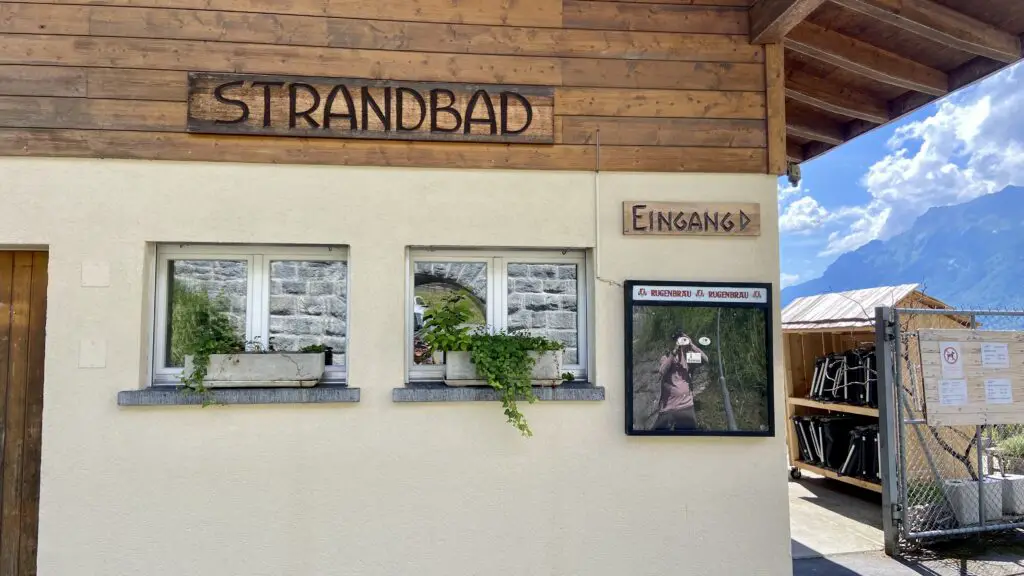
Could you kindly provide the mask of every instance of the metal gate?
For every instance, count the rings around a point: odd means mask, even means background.
[[[935,539],[1024,528],[1024,481],[1007,482],[1006,475],[1024,473],[1024,425],[948,426],[929,426],[925,419],[924,384],[917,330],[924,328],[975,328],[981,330],[1024,330],[1024,312],[1010,311],[888,308],[877,308],[876,313],[876,337],[880,390],[880,418],[881,470],[883,477],[883,518],[886,553],[895,556],[915,545]],[[1004,498],[1004,487],[1011,491],[1010,503]]]

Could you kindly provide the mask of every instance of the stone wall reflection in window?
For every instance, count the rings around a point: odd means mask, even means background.
[[[419,365],[441,364],[443,360],[440,353],[430,354],[427,347],[422,341],[424,313],[431,308],[440,305],[447,299],[459,295],[464,296],[469,303],[472,314],[467,324],[473,327],[488,325],[488,268],[485,262],[452,262],[414,262],[414,303],[413,307],[414,347],[413,361]]]
[[[507,271],[507,308],[509,329],[528,329],[531,333],[562,343],[565,347],[562,360],[565,365],[578,364],[579,323],[578,319],[577,264],[516,263],[509,261]]]
[[[270,264],[269,344],[277,351],[299,351],[308,346],[321,345],[331,349],[331,365],[343,365],[347,331],[347,263],[343,261],[272,260]]]
[[[295,352],[311,346],[330,347],[330,359],[326,358],[325,382],[345,382],[347,347],[347,251],[344,247],[164,244],[157,247],[154,313],[153,385],[179,385],[186,349],[195,349],[195,338],[212,336],[223,344],[220,348],[241,348],[246,341],[282,352]],[[197,326],[211,327],[211,331],[197,330]],[[194,345],[187,345],[191,333]]]
[[[184,355],[183,348],[187,347],[191,333],[189,329],[196,318],[206,316],[208,311],[224,312],[240,341],[244,341],[246,336],[248,281],[248,263],[244,260],[169,260],[168,264],[169,292],[168,306],[167,343],[166,357],[168,367],[180,367],[184,365]]]

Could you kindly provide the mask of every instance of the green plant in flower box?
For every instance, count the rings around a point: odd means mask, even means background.
[[[191,372],[182,375],[181,380],[186,390],[203,395],[203,406],[212,403],[212,395],[204,383],[211,355],[239,353],[246,351],[246,343],[237,334],[226,311],[227,305],[223,298],[211,298],[206,291],[186,287],[176,283],[172,289],[171,324],[171,359],[177,365],[183,364],[186,356],[193,356]]]
[[[439,350],[443,353],[454,351],[468,351],[470,347],[470,327],[466,324],[472,314],[469,303],[463,294],[455,294],[445,299],[441,305],[430,308],[423,313],[424,322],[422,340],[429,348],[430,355]]]

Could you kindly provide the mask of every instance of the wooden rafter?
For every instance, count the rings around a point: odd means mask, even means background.
[[[797,163],[803,162],[805,158],[802,146],[794,143],[788,143],[786,148],[787,156],[787,161]]]
[[[783,42],[787,48],[881,82],[937,96],[948,93],[948,76],[943,72],[883,50],[865,42],[843,35],[805,21],[793,29]]]
[[[759,0],[750,10],[750,32],[751,42],[757,44],[775,43],[779,42],[796,26],[822,4],[825,0]]]
[[[1002,69],[1002,64],[984,57],[978,57],[949,72],[949,84],[950,90],[956,90],[981,79]],[[890,119],[897,119],[934,101],[937,97],[926,94],[910,91],[896,98],[888,103],[888,108]],[[844,140],[849,141],[879,127],[879,123],[857,119],[846,124],[844,128]],[[806,161],[823,151],[820,147],[803,146],[802,150]]]
[[[821,142],[811,142],[804,146],[804,153],[806,158],[809,159],[816,157],[836,147],[835,145]]]
[[[855,120],[846,124],[844,129],[845,133],[844,135],[846,140],[848,141],[872,130],[879,127],[880,125],[862,120]]]
[[[1013,63],[1021,57],[1021,40],[1008,32],[977,20],[932,0],[832,0],[845,8],[865,14],[889,24],[957,49],[1006,63]]]
[[[827,116],[787,105],[786,110],[786,129],[788,134],[809,140],[828,143],[834,145],[838,145],[844,142],[845,137],[842,125],[838,122]]]
[[[889,121],[889,113],[885,102],[851,88],[836,85],[816,76],[797,70],[789,70],[786,74],[786,97],[831,113],[881,124]]]

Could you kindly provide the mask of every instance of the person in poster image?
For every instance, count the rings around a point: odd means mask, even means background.
[[[708,356],[694,344],[693,340],[681,330],[675,334],[673,343],[669,353],[661,357],[659,368],[659,374],[661,382],[661,394],[658,415],[653,426],[653,430],[692,430],[698,428],[691,384],[694,373],[709,361]]]

